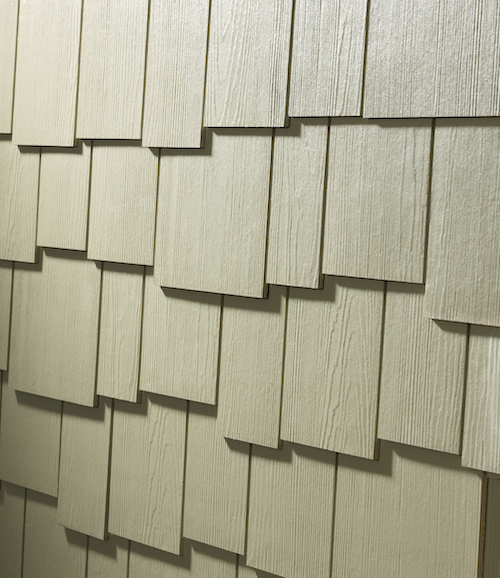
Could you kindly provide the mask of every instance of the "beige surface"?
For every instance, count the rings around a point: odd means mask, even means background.
[[[108,540],[104,541],[90,537],[88,544],[88,563],[87,578],[128,578],[128,563],[129,541],[112,535]]]
[[[78,104],[76,134],[77,138],[110,139],[141,139],[141,131],[148,16],[148,0],[85,0],[83,4],[83,17],[81,38]]]
[[[424,287],[416,285],[389,283],[387,290],[379,407],[378,438],[456,454],[460,453],[462,425],[462,409],[464,394],[464,379],[467,339],[467,325],[435,321],[423,315]]]
[[[83,253],[47,249],[43,251],[40,263],[33,265],[16,265],[14,271],[14,281],[9,379],[10,387],[17,390],[89,406],[93,406],[95,399],[95,377],[97,360],[99,304],[101,285],[101,271],[95,263],[86,259]]]
[[[327,274],[419,283],[423,283],[427,208],[430,164],[431,124],[430,120],[418,121],[347,121],[334,119],[331,123],[330,134],[323,259],[323,273]]]
[[[6,374],[4,371],[1,402],[0,431],[0,479],[9,482],[53,496],[57,496],[58,490],[61,414],[61,402],[14,391],[8,387]]]
[[[217,430],[217,409],[209,406],[191,403],[189,410],[189,417],[186,453],[185,498],[183,535],[187,538],[236,553],[244,553],[245,544],[250,444],[226,440]]]
[[[336,454],[315,449],[286,443],[281,451],[257,446],[252,447],[248,524],[247,562],[250,566],[288,578],[300,578],[307,576],[326,578],[330,577],[330,558],[336,465]]]
[[[11,308],[13,269],[13,263],[9,262],[0,261],[0,370],[8,370],[8,364],[9,346],[10,336]]]
[[[276,0],[272,2],[265,0],[212,0],[210,22],[205,100],[204,127],[272,127],[285,125],[288,67],[293,6],[293,0]]]
[[[275,131],[270,205],[266,277],[266,283],[274,284],[318,288],[320,279],[322,230],[328,130],[327,119],[301,121],[297,119],[292,119],[289,128]]]
[[[367,0],[335,0],[328,2],[317,0],[296,0],[295,5],[293,36],[293,45],[290,76],[290,90],[289,115],[298,117],[359,116],[361,111],[362,83],[367,5]]]
[[[164,289],[157,285],[151,271],[146,274],[142,331],[142,348],[139,386],[141,390],[211,404],[216,404],[221,305],[221,297],[217,295]]]
[[[141,405],[117,401],[114,407],[108,529],[110,533],[174,553],[179,555],[181,546],[183,487],[187,409],[185,401],[175,400],[143,393]]]
[[[198,152],[165,153],[161,156],[155,260],[155,277],[162,286],[256,297],[263,297],[264,284],[271,150],[271,130],[260,130],[243,133],[237,130],[208,131],[206,148]]]
[[[302,444],[374,459],[375,452],[379,373],[379,365],[384,287],[383,282],[326,277],[323,291],[291,289],[289,295],[283,386],[283,399],[281,435],[282,439]]]
[[[43,148],[41,156],[38,214],[37,246],[85,251],[87,246],[87,234],[91,156],[91,144],[82,142],[74,149]]]
[[[92,180],[90,196],[88,251],[89,258],[130,264],[153,265],[156,208],[158,169],[158,155],[146,148],[109,143],[93,147],[92,166]]]
[[[0,136],[0,173],[2,177],[0,181],[0,259],[21,261],[33,263],[35,261],[38,193],[38,179],[40,158],[39,149],[30,149],[21,151],[9,138]]]
[[[143,302],[144,267],[139,266],[104,263],[103,268],[103,276],[97,382],[97,394],[127,401],[136,401],[138,396],[138,387],[141,339],[141,329]]]
[[[408,578],[451,578],[477,575],[482,493],[482,477],[480,473],[460,468],[458,456],[382,442],[379,461],[371,463],[347,456],[339,456],[337,478],[332,575],[341,578],[404,576]]]
[[[207,44],[209,25],[209,0],[172,0],[168,2],[161,0],[151,0],[150,5],[147,57],[146,80],[144,101],[143,146],[168,147],[188,147],[197,148],[201,146]]]
[[[22,487],[2,482],[0,489],[0,557],[3,575],[9,578],[22,578],[22,573],[23,544],[24,534],[24,523],[25,501],[26,490]]]
[[[65,403],[63,404],[59,480],[59,490],[56,521],[60,524],[75,531],[102,539],[106,538],[107,520],[107,508],[112,418],[112,400],[101,397],[98,408],[91,408]]]
[[[500,113],[500,98],[498,80],[500,57],[498,42],[500,15],[496,0],[466,0],[459,2],[447,0],[372,0],[370,5],[366,62],[364,104],[364,117],[421,117],[494,116]]]
[[[43,2],[23,0],[19,7],[19,15],[13,129],[14,144],[34,146],[73,146],[75,137],[76,105],[79,67],[79,57],[82,5],[82,0],[47,0]]]
[[[225,297],[222,320],[222,332],[220,348],[220,357],[218,415],[217,425],[219,435],[234,439],[277,448],[279,441],[284,346],[286,322],[287,298],[287,289],[283,287],[270,287],[268,298],[263,300],[251,300],[239,297]]]
[[[14,85],[16,51],[17,31],[19,0],[2,0],[0,3],[0,67],[2,82],[0,85],[0,133],[10,134],[12,130],[12,113],[13,107]]]
[[[499,266],[500,238],[499,232],[500,208],[498,201],[498,190],[500,186],[500,123],[496,120],[436,120],[431,196],[425,313],[433,318],[486,325],[500,325],[500,270]]]

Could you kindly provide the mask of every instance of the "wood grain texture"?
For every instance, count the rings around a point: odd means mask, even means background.
[[[173,289],[162,289],[155,281],[153,274],[150,270],[145,277],[144,311],[142,329],[142,342],[139,386],[141,390],[204,403],[216,404],[221,306],[221,295],[216,295],[181,291]]]
[[[479,539],[481,515],[482,473],[460,468],[459,457],[417,448],[381,442],[380,461],[368,462],[347,456],[339,455],[338,465],[334,531],[332,575],[341,578],[404,576],[408,578],[453,578],[457,576],[477,577]]]
[[[140,266],[123,265],[103,263],[103,276],[97,381],[97,394],[127,401],[136,401],[138,396],[139,364],[140,357],[144,275],[144,267]]]
[[[298,117],[351,116],[361,116],[361,103],[367,0],[336,0],[332,2],[323,2],[319,0],[296,0],[293,31],[293,47],[291,61],[289,115]]]
[[[424,287],[406,284],[389,283],[387,288],[384,339],[381,376],[378,429],[378,438],[455,454],[460,453],[460,442],[462,426],[462,410],[467,334],[467,325],[435,321],[423,315]]]
[[[14,391],[7,385],[7,374],[4,372],[1,405],[0,432],[0,479],[21,486],[53,496],[57,496],[58,490],[61,413],[61,402]]]
[[[42,2],[34,0],[20,1],[15,86],[15,93],[13,127],[13,139],[15,144],[33,146],[73,146],[75,138],[75,131],[82,5],[82,0],[49,0]]]
[[[301,578],[305,576],[329,578],[331,550],[335,479],[336,475],[336,454],[312,448],[285,443],[281,451],[257,446],[252,448],[248,524],[247,565],[288,578]]]
[[[8,370],[8,364],[9,348],[10,334],[11,310],[13,270],[13,263],[0,261],[0,370]]]
[[[500,407],[499,376],[500,362],[500,329],[496,328],[472,326],[470,336],[468,367],[466,389],[463,434],[462,461],[463,466],[500,474],[500,432],[499,427]]]
[[[263,0],[212,0],[211,9],[205,100],[204,127],[277,127],[285,125],[289,54],[293,4],[293,0],[278,0],[271,2]]]
[[[162,286],[255,297],[263,297],[264,283],[271,152],[271,130],[241,131],[232,129],[207,132],[207,149],[198,152],[166,153],[161,156],[155,262],[155,277]]]
[[[85,251],[87,247],[87,235],[91,157],[91,145],[82,142],[74,149],[43,148],[41,156],[38,215],[37,246]]]
[[[112,139],[141,139],[141,132],[148,18],[148,0],[85,0],[83,4],[83,17],[81,39],[80,69],[76,134],[77,138]]]
[[[238,573],[237,578],[276,578],[276,575],[261,571],[262,570],[257,570],[246,565],[245,557],[241,556],[238,556]]]
[[[431,121],[358,121],[351,119],[332,121],[330,128],[328,179],[325,215],[323,273],[337,275],[419,283],[423,283],[428,192],[431,151]]]
[[[500,575],[500,551],[498,547],[498,537],[500,534],[500,480],[492,477],[488,477],[488,488],[487,501],[485,542],[484,557],[484,573],[483,578],[498,578]]]
[[[179,555],[181,546],[183,492],[187,407],[187,402],[144,393],[141,404],[131,404],[120,401],[115,401],[112,443],[109,514],[109,533],[174,553]]]
[[[171,0],[167,2],[160,0],[151,0],[149,22],[142,144],[149,147],[199,148],[201,144],[209,13],[210,0]]]
[[[229,438],[277,448],[279,443],[284,346],[286,322],[287,288],[270,286],[268,298],[263,300],[251,300],[235,297],[225,297],[223,312],[219,378],[218,428],[219,434]]]
[[[2,482],[0,489],[0,557],[2,570],[2,574],[7,578],[22,578],[23,541],[24,537],[24,523],[25,503],[26,489],[21,487],[4,482]]]
[[[56,523],[57,499],[28,490],[26,501],[26,508],[23,571],[23,578],[39,578],[45,576],[53,578],[85,578],[86,572],[87,546],[87,536],[67,529]]]
[[[376,425],[379,378],[379,364],[384,294],[383,282],[326,277],[322,292],[291,288],[289,296],[283,388],[283,401],[281,439],[373,459],[375,455]]]
[[[11,140],[0,136],[0,173],[3,177],[0,181],[0,259],[18,261],[35,262],[38,194],[38,181],[40,157],[39,149],[25,150],[21,151]]]
[[[228,441],[217,431],[217,408],[198,404],[190,404],[186,457],[186,467],[184,521],[183,535],[187,538],[236,553],[244,553],[245,545],[250,445],[242,442]]]
[[[112,400],[100,397],[98,408],[90,408],[64,403],[62,417],[60,466],[59,479],[59,490],[56,521],[66,527],[102,540],[106,537],[107,523],[107,507],[112,419]]]
[[[86,259],[84,253],[46,249],[41,256],[41,262],[35,265],[23,265],[15,264],[14,275],[9,383],[13,389],[93,407],[95,399],[95,379],[97,359],[99,306],[101,285],[101,270],[94,262]]]
[[[151,150],[138,146],[128,146],[107,144],[93,148],[88,247],[89,258],[99,260],[142,265],[153,265],[157,190],[159,158]]]
[[[272,284],[318,288],[320,277],[321,246],[326,157],[328,133],[327,119],[301,121],[293,118],[288,129],[275,130],[269,221],[269,234],[266,273],[266,282]]]
[[[128,562],[129,542],[125,539],[114,536],[110,536],[108,540],[103,541],[90,537],[88,545],[88,568],[86,578],[128,578]]]
[[[427,286],[425,298],[425,313],[433,318],[485,325],[500,326],[500,206],[498,202],[498,191],[500,187],[500,122],[496,119],[482,120],[436,121],[432,182],[427,269]]]
[[[186,540],[183,557],[153,549],[147,546],[132,542],[130,550],[130,569],[128,578],[142,578],[146,576],[150,578],[236,578],[236,555],[225,551],[216,549],[204,544],[192,543]]]
[[[18,16],[18,0],[2,0],[0,3],[0,74],[2,81],[0,88],[0,133],[10,134],[12,130],[12,120],[13,104],[16,51]]]
[[[497,116],[500,112],[500,96],[498,82],[500,62],[500,49],[497,38],[500,32],[500,8],[495,0],[469,0],[459,3],[446,0],[374,0],[370,3],[364,103],[364,117],[438,117]]]

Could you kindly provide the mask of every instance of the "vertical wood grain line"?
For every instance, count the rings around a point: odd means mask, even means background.
[[[275,130],[273,127],[271,138],[270,164],[269,175],[268,199],[267,208],[266,231],[265,243],[263,275],[263,283],[265,287],[264,295],[267,299],[268,295],[268,284],[266,284],[266,278],[268,255],[269,238],[270,220],[270,214],[272,199],[272,189],[273,171],[274,161],[275,139]]]
[[[430,156],[429,163],[429,171],[427,193],[427,211],[425,227],[424,246],[423,271],[423,283],[426,284],[427,264],[427,260],[429,236],[430,212],[431,206],[432,184],[433,165],[434,155],[435,129],[436,121],[433,117],[431,128]]]
[[[383,355],[385,331],[386,306],[387,300],[387,288],[388,284],[386,280],[384,283],[384,291],[382,307],[380,340],[379,363],[378,380],[377,403],[375,425],[375,438],[376,442],[375,453],[375,458],[378,458],[379,448],[380,443],[378,439],[378,428],[380,405],[381,380],[382,376],[382,369]]]
[[[324,184],[322,206],[321,228],[319,254],[319,264],[320,268],[319,275],[319,288],[323,289],[323,258],[324,236],[325,225],[326,205],[328,181],[329,167],[330,136],[331,128],[331,117],[328,117],[327,128],[327,137],[324,176]]]
[[[283,346],[282,367],[281,380],[280,403],[279,415],[278,428],[278,438],[279,448],[281,449],[283,445],[281,438],[282,409],[283,405],[284,373],[285,375],[285,359],[286,353],[287,333],[288,315],[289,301],[289,297],[290,287],[287,287],[286,295],[285,310],[285,314],[283,334]]]
[[[180,554],[184,556],[184,550],[185,540],[183,539],[184,533],[184,522],[185,506],[186,484],[187,460],[187,455],[189,428],[189,423],[190,409],[191,403],[188,399],[186,402],[186,413],[185,436],[184,459],[183,472],[182,495],[181,520],[180,527],[181,545],[181,549]]]
[[[467,386],[468,370],[469,362],[470,340],[471,326],[469,323],[467,326],[466,340],[465,351],[464,370],[463,383],[463,392],[461,414],[460,421],[461,419],[460,428],[459,450],[458,452],[461,457],[462,453],[463,446],[464,428],[464,423],[465,407],[467,392]]]
[[[289,57],[287,77],[287,88],[285,104],[285,117],[284,121],[286,127],[289,123],[289,117],[288,113],[290,94],[290,83],[292,60],[293,44],[294,24],[295,12],[296,0],[293,0],[292,5],[291,21],[290,26],[291,26],[290,35],[289,53]]]
[[[219,384],[220,380],[221,358],[221,351],[223,324],[224,302],[224,294],[222,294],[221,297],[220,313],[219,328],[218,351],[217,360],[217,370],[215,392],[215,406],[218,406]]]
[[[365,88],[366,64],[367,60],[368,38],[369,22],[370,8],[371,0],[367,0],[366,16],[365,25],[364,50],[363,60],[362,81],[361,91],[360,114],[361,117],[364,117]]]
[[[207,78],[208,64],[208,55],[209,49],[210,35],[211,25],[210,27],[211,20],[212,4],[212,0],[210,0],[208,10],[207,35],[206,47],[205,56],[205,68],[204,81],[203,94],[202,113],[201,117],[202,121],[202,135],[201,148],[205,148],[205,127],[203,126],[204,122],[205,115],[206,93]]]
[[[13,80],[12,95],[11,118],[11,124],[10,131],[12,134],[13,124],[14,113],[15,93],[16,82],[17,66],[17,58],[18,44],[19,22],[20,18],[19,17],[20,8],[18,4],[17,16],[16,31],[15,53],[14,60],[14,71]],[[21,577],[22,575],[22,568],[21,570]]]
[[[143,90],[142,92],[143,96],[142,100],[141,119],[141,127],[140,136],[142,141],[144,119],[144,115],[146,88],[147,64],[148,57],[149,39],[150,13],[151,15],[151,0],[148,0],[148,11],[146,29],[146,36],[145,43],[146,41],[145,52],[144,69],[143,86]]]
[[[83,19],[84,6],[85,0],[82,0],[81,4],[80,23],[79,45],[78,52],[78,67],[76,87],[75,112],[73,137],[76,139],[76,130],[78,119],[78,105],[79,97],[80,75],[80,65],[81,61],[82,41]]]
[[[86,236],[86,250],[88,249],[89,233],[90,214],[90,210],[92,198],[91,192],[92,188],[92,175],[93,161],[94,141],[90,141],[90,148],[91,146],[90,155],[89,174],[88,197],[87,219]]]

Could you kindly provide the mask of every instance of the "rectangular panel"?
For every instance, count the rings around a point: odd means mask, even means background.
[[[498,78],[500,70],[500,46],[498,42],[500,31],[500,14],[497,0],[466,0],[459,2],[451,0],[371,0],[370,5],[365,80],[364,109],[363,115],[367,117],[440,117],[495,116],[500,114],[500,98]]]
[[[500,479],[488,476],[487,510],[486,513],[486,526],[484,550],[484,578],[498,578],[500,575],[500,551],[498,547],[498,537],[500,534]]]
[[[204,544],[194,543],[186,540],[183,557],[153,549],[147,546],[132,542],[130,550],[130,568],[128,578],[236,578],[236,555],[225,551],[216,549]]]
[[[164,153],[161,157],[155,261],[155,276],[162,286],[256,297],[263,297],[272,137],[269,130],[253,131],[219,130],[208,132],[206,148],[198,152]]]
[[[221,295],[216,295],[161,288],[155,281],[151,271],[146,275],[145,287],[140,376],[140,390],[211,404],[216,404],[221,306]]]
[[[423,315],[424,286],[389,283],[387,291],[380,392],[378,431],[377,436],[383,439],[456,454],[460,453],[460,445],[462,425],[462,411],[467,334],[467,325],[435,321]]]
[[[212,0],[211,8],[206,87],[204,127],[272,127],[285,125],[289,56],[293,0],[276,0],[272,2],[265,0]]]
[[[7,386],[7,374],[3,373],[0,426],[0,479],[53,496],[57,496],[58,490],[61,415],[61,402],[15,391]]]
[[[78,78],[82,4],[82,0],[46,0],[42,2],[34,0],[20,2],[13,128],[13,138],[16,145],[73,146],[75,138],[75,124]]]
[[[61,578],[84,578],[86,574],[87,544],[87,537],[82,534],[69,530],[56,523],[57,499],[30,491],[27,494],[24,546],[23,578],[38,578],[42,577]]]
[[[217,408],[190,403],[187,446],[184,517],[183,535],[188,538],[236,553],[244,553],[245,545],[249,460],[250,444],[226,440],[217,428]]]
[[[431,197],[425,313],[433,318],[477,324],[500,326],[500,270],[498,266],[500,249],[500,205],[497,200],[500,187],[500,123],[497,118],[488,120],[436,121]]]
[[[219,378],[218,432],[229,438],[277,448],[279,442],[284,347],[286,320],[287,298],[287,288],[270,286],[268,299],[254,300],[228,296],[224,298]]]
[[[129,541],[115,536],[110,536],[107,540],[103,541],[90,537],[88,545],[88,568],[86,578],[128,578]]]
[[[500,474],[500,435],[498,425],[500,418],[500,396],[499,379],[500,347],[500,328],[493,328],[472,326],[470,334],[468,368],[466,388],[463,435],[462,460],[463,466]]]
[[[323,210],[328,130],[327,119],[300,121],[292,118],[289,128],[275,131],[269,223],[269,234],[266,271],[266,282],[272,284],[318,288],[320,277],[321,242],[323,221]]]
[[[76,531],[102,539],[106,538],[107,516],[107,507],[112,417],[112,403],[110,399],[100,398],[99,408],[89,408],[66,403],[63,404],[58,506],[57,515],[57,523]]]
[[[158,169],[158,156],[148,149],[138,146],[127,146],[122,144],[93,146],[88,248],[89,258],[106,261],[144,265],[153,265]]]
[[[323,291],[291,289],[289,295],[284,371],[281,439],[298,443],[374,459],[376,446],[376,425],[379,383],[379,368],[384,292],[383,282],[326,277]]]
[[[41,156],[39,198],[37,242],[38,246],[85,251],[87,246],[87,234],[90,178],[91,152],[91,145],[80,141],[75,149],[43,148]]]
[[[327,2],[320,0],[296,0],[295,7],[293,33],[293,47],[291,61],[289,115],[301,117],[310,116],[361,116],[362,79],[365,48],[365,32],[367,0],[335,0]]]
[[[9,386],[17,390],[89,406],[93,406],[95,399],[95,379],[97,359],[99,307],[101,283],[101,271],[95,262],[86,259],[84,253],[46,249],[42,252],[40,264],[32,265],[15,265],[12,318]]]
[[[197,148],[201,146],[202,123],[204,97],[209,11],[210,0],[151,0],[149,23],[142,145],[152,147]]]
[[[103,276],[97,382],[97,394],[127,401],[136,401],[138,396],[139,365],[141,340],[141,328],[143,301],[144,267],[103,263]]]
[[[0,261],[0,370],[8,370],[8,364],[9,346],[10,336],[11,308],[12,295],[13,263]]]
[[[0,88],[0,133],[10,134],[12,130],[12,119],[14,88],[14,83],[18,21],[18,0],[2,0],[0,3],[0,74],[2,81]]]
[[[325,215],[323,273],[327,274],[418,283],[423,283],[426,226],[431,148],[431,121],[350,121],[332,120],[330,128],[328,179]]]
[[[148,0],[84,0],[83,14],[76,137],[81,138],[108,139],[141,139],[141,131],[148,17]]]
[[[25,500],[26,489],[3,481],[0,488],[0,557],[2,569],[2,575],[8,578],[22,578],[22,569],[24,526]]]
[[[282,450],[277,450],[255,446],[252,450],[249,504],[247,559],[248,565],[287,578],[302,578],[309,575],[318,578],[329,578],[332,537],[332,527],[336,470],[336,454],[308,447],[285,444]]]
[[[2,177],[0,181],[0,259],[18,261],[35,262],[38,193],[38,182],[40,158],[39,149],[21,150],[8,138],[0,137],[0,173]]]
[[[109,532],[116,535],[177,554],[181,551],[182,515],[187,407],[187,402],[144,393],[141,404],[130,404],[126,402],[115,402],[112,441],[109,516]]]
[[[379,461],[368,462],[340,454],[338,464],[334,531],[332,576],[356,578],[386,578],[390,576],[429,578],[440,578],[477,577],[482,496],[482,473],[460,468],[459,457],[412,447],[382,442]]]

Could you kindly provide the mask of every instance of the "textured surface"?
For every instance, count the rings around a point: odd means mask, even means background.
[[[11,134],[12,122],[12,116],[14,89],[14,82],[16,51],[18,12],[19,3],[18,0],[2,0],[0,3],[0,73],[2,80],[0,87],[0,133]],[[17,573],[13,571],[13,576]]]
[[[496,0],[466,0],[462,2],[447,0],[371,0],[370,7],[366,63],[366,80],[364,100],[364,115],[370,117],[408,117],[497,116],[500,112],[500,97],[498,79],[500,60],[498,37],[500,30],[500,10]]]
[[[16,68],[13,134],[15,144],[33,146],[42,145],[72,147],[75,139],[76,103],[79,69],[79,56],[81,25],[82,0],[49,0],[42,2],[35,0],[22,0],[19,7],[18,42]]]
[[[25,497],[26,493],[25,488],[2,482],[0,489],[0,558],[4,575],[9,578],[21,578],[22,574],[23,542],[24,534]]]
[[[14,281],[9,381],[10,387],[16,390],[92,406],[95,400],[95,377],[97,358],[99,304],[101,284],[101,272],[94,262],[83,259],[85,254],[55,250],[44,250],[40,263],[35,265],[16,265],[14,271]]]
[[[352,116],[359,116],[361,111],[362,79],[363,70],[367,0],[334,0],[326,3],[321,0],[296,0],[293,33],[293,48],[291,61],[289,114],[293,117]]]
[[[87,234],[91,154],[91,145],[82,141],[76,149],[43,148],[41,156],[40,167],[37,242],[38,246],[85,251],[87,246]]]
[[[85,0],[83,4],[83,17],[81,37],[79,85],[76,136],[80,138],[107,139],[141,139],[141,131],[148,16],[148,0]]]
[[[151,150],[137,146],[115,145],[94,146],[92,162],[92,180],[90,198],[89,231],[88,254],[89,258],[116,262],[145,265],[153,265],[155,220],[158,171],[158,158]]]
[[[327,277],[323,291],[317,292],[291,288],[289,297],[283,384],[282,439],[307,445],[374,459],[375,446],[382,312],[385,286],[381,282]]]
[[[323,272],[327,274],[422,283],[423,278],[431,135],[431,121],[423,121],[411,123],[400,121],[352,121],[332,120],[330,128],[328,183],[326,200]]]
[[[144,101],[143,146],[197,148],[201,146],[207,42],[208,40],[209,0],[172,0],[168,2],[161,0],[150,0],[146,79]]]
[[[127,578],[128,566],[129,542],[122,538],[111,536],[108,540],[104,541],[90,537],[88,545],[88,563],[87,578]]]
[[[10,334],[11,308],[13,269],[13,263],[0,261],[0,370],[8,370],[8,361]]]
[[[262,127],[285,126],[288,64],[293,6],[293,0],[278,0],[271,2],[264,0],[211,0],[210,36],[208,51],[204,125],[210,127]]]

